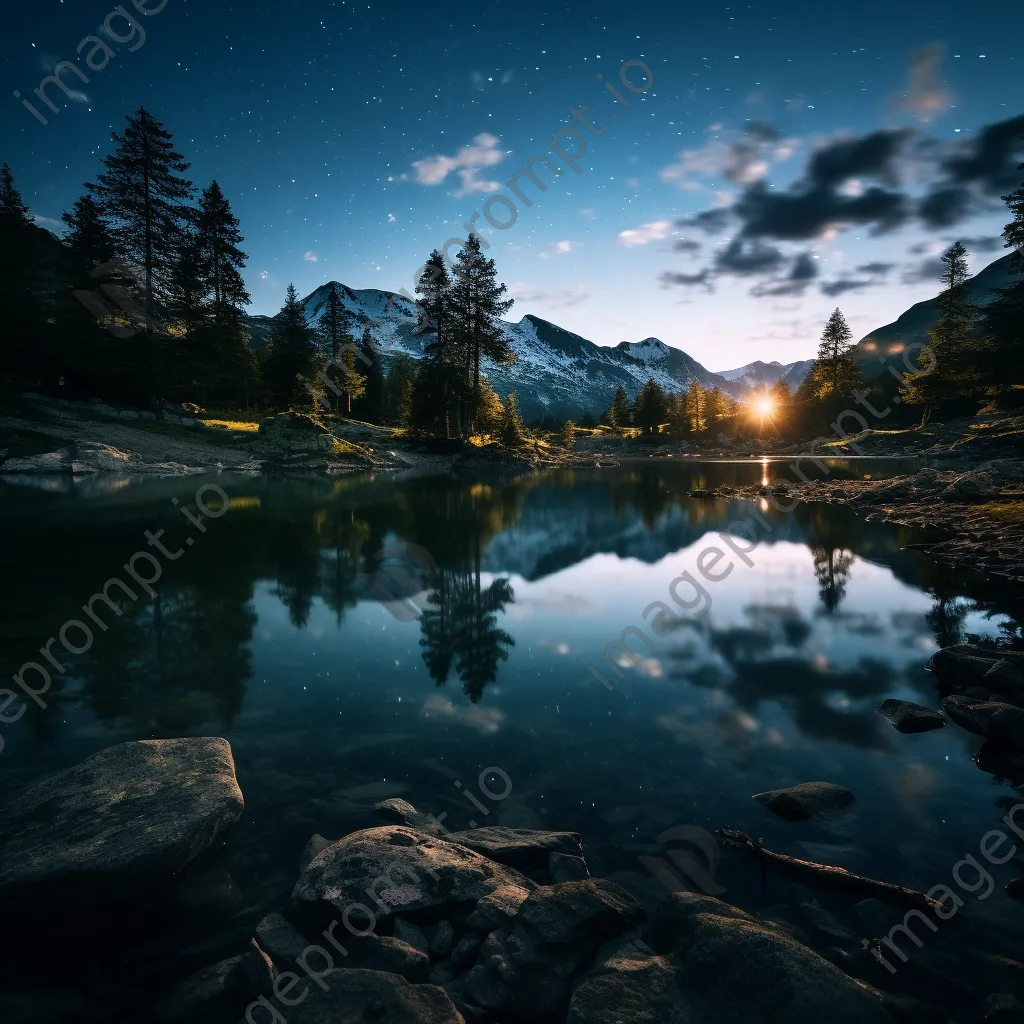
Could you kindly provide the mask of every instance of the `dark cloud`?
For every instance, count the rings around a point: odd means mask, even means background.
[[[869,288],[879,283],[877,280],[865,279],[840,279],[835,281],[822,283],[820,287],[821,294],[832,297],[851,291],[856,291]]]
[[[961,186],[948,186],[934,189],[918,205],[918,215],[927,227],[937,229],[950,227],[968,215],[973,205],[973,196],[968,188]]]
[[[909,215],[910,207],[907,197],[900,193],[873,187],[858,196],[845,196],[825,187],[776,193],[760,183],[747,190],[735,208],[744,223],[743,234],[752,237],[767,237],[785,240],[805,240],[817,237],[827,228],[835,224],[873,225],[877,232],[894,229],[904,223]]]
[[[676,241],[673,245],[673,250],[678,252],[687,253],[692,255],[698,253],[702,247],[700,242],[688,239],[683,239]]]
[[[1004,243],[1002,237],[992,237],[981,236],[977,237],[968,237],[959,239],[963,245],[970,251],[981,253],[985,253],[998,251],[1004,247]]]
[[[690,217],[677,221],[677,226],[684,228],[696,228],[708,234],[718,234],[725,230],[728,226],[732,217],[731,210],[726,208],[702,211]]]
[[[944,266],[938,256],[934,256],[905,269],[902,276],[902,283],[907,284],[913,284],[925,282],[939,282],[944,269]]]
[[[706,268],[695,274],[688,274],[677,272],[665,272],[661,274],[659,279],[665,286],[702,287],[709,291],[714,291],[710,268]]]
[[[961,144],[955,153],[947,157],[942,164],[945,174],[955,184],[977,184],[986,195],[998,197],[1019,185],[1018,165],[1024,155],[1024,114],[1014,118],[983,127],[974,138]]]
[[[773,296],[795,296],[802,295],[808,286],[819,275],[819,267],[812,254],[807,251],[796,256],[792,261],[789,272],[784,279],[766,282],[753,288],[751,294],[758,297]]]
[[[908,129],[892,129],[878,131],[859,137],[835,141],[817,150],[811,158],[805,175],[810,186],[834,187],[852,178],[874,178],[894,187],[900,182],[896,161],[912,132]]]
[[[776,270],[785,263],[785,257],[781,251],[758,241],[751,242],[740,238],[735,238],[715,257],[715,268],[720,272],[743,276],[764,274]]]
[[[857,267],[857,272],[875,276],[882,276],[886,275],[895,268],[895,264],[876,261],[861,265]]]
[[[764,143],[772,142],[779,138],[779,133],[772,125],[766,122],[758,121],[751,121],[746,125],[745,132],[749,135]]]

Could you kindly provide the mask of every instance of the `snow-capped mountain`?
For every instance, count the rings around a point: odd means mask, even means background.
[[[651,377],[667,391],[675,393],[685,389],[694,379],[707,386],[717,385],[737,398],[748,392],[746,383],[728,380],[707,370],[684,352],[651,337],[637,343],[623,342],[613,347],[603,347],[537,317],[527,314],[517,323],[501,322],[506,337],[517,358],[514,364],[499,366],[488,364],[484,369],[490,384],[501,396],[513,391],[525,418],[531,420],[550,415],[559,420],[599,414],[610,406],[616,387],[622,386],[632,400]],[[415,302],[400,295],[375,289],[356,290],[335,283],[341,301],[352,315],[356,337],[367,330],[385,359],[401,353],[420,359],[430,335],[416,333],[419,317]],[[310,323],[319,322],[331,284],[325,284],[303,300]],[[266,344],[272,317],[250,317],[254,346]]]
[[[795,392],[806,376],[815,361],[809,359],[783,364],[777,361],[766,362],[757,360],[735,369],[723,371],[717,371],[718,375],[730,381],[742,383],[752,388],[772,385],[781,380],[787,384],[791,393]]]

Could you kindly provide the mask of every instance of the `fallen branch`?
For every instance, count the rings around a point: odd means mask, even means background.
[[[768,864],[774,864],[800,874],[809,875],[823,881],[895,904],[921,910],[937,911],[944,908],[942,904],[919,891],[858,875],[840,867],[795,858],[766,849],[756,840],[742,832],[731,828],[719,828],[714,830],[714,834],[726,843],[755,857],[761,863],[763,874]]]

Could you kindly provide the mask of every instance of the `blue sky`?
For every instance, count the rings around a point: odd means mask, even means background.
[[[509,177],[565,126],[587,138],[578,174],[567,169],[527,206],[508,230],[484,232],[516,301],[510,319],[532,312],[605,345],[655,335],[718,370],[759,358],[789,360],[813,355],[823,319],[839,303],[859,336],[938,290],[929,261],[955,237],[967,238],[976,269],[1003,254],[996,239],[1007,216],[997,197],[1024,154],[1024,101],[1024,10],[1005,4],[740,4],[689,12],[684,5],[522,4],[515,8],[461,4],[261,3],[138,0],[150,16],[126,4],[139,30],[102,2],[44,0],[10,12],[2,63],[9,99],[0,109],[0,148],[38,222],[52,229],[95,174],[125,113],[145,104],[172,131],[198,185],[218,178],[242,222],[254,312],[275,312],[289,280],[304,294],[330,278],[358,288],[410,289],[417,264],[506,188]],[[115,53],[103,70],[86,70],[88,84],[64,72],[74,94],[42,125],[20,104],[60,60],[75,59],[78,42],[97,31]],[[621,65],[641,60],[653,74],[646,93],[630,93],[618,79]],[[608,129],[592,137],[569,114],[587,104],[590,123]],[[631,105],[627,109],[604,88],[609,81]],[[645,83],[635,64],[627,77]]]

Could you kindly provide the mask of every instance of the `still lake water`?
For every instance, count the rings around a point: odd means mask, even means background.
[[[771,463],[648,463],[490,484],[394,476],[292,479],[216,477],[231,506],[200,533],[171,501],[192,507],[199,479],[38,487],[0,482],[0,658],[9,677],[107,580],[161,527],[168,551],[194,540],[163,572],[156,601],[135,602],[54,682],[48,706],[3,727],[0,779],[5,793],[117,741],[218,733],[232,741],[247,810],[226,851],[237,884],[272,902],[288,895],[302,847],[313,831],[333,838],[377,822],[370,808],[381,798],[400,795],[457,830],[475,823],[574,830],[582,833],[593,873],[616,878],[650,900],[663,890],[638,859],[664,850],[657,837],[676,825],[731,826],[763,838],[768,847],[925,890],[949,879],[953,866],[998,820],[1016,791],[971,762],[978,742],[956,728],[903,737],[873,710],[891,695],[937,706],[936,689],[923,664],[937,647],[973,636],[995,638],[1016,634],[1024,612],[1024,593],[1004,580],[941,567],[904,545],[923,539],[912,531],[862,521],[851,509],[830,505],[757,510],[773,528],[727,578],[707,586],[711,607],[659,638],[642,612],[652,601],[670,602],[670,585],[724,529],[756,507],[742,500],[692,500],[688,490],[774,477]],[[750,798],[761,790],[819,779],[848,785],[858,798],[853,813],[837,823],[784,824]],[[375,555],[403,551],[436,564],[433,602],[381,603]],[[718,876],[728,898],[753,910],[768,901],[752,869],[727,856]],[[974,914],[1014,933],[1021,910],[1000,890],[1014,868],[992,868],[999,888]],[[632,625],[653,645],[631,634],[640,658],[617,657],[621,679],[600,656]],[[832,466],[836,475],[888,475],[898,463],[852,460]],[[589,671],[580,657],[601,668],[610,688]]]

